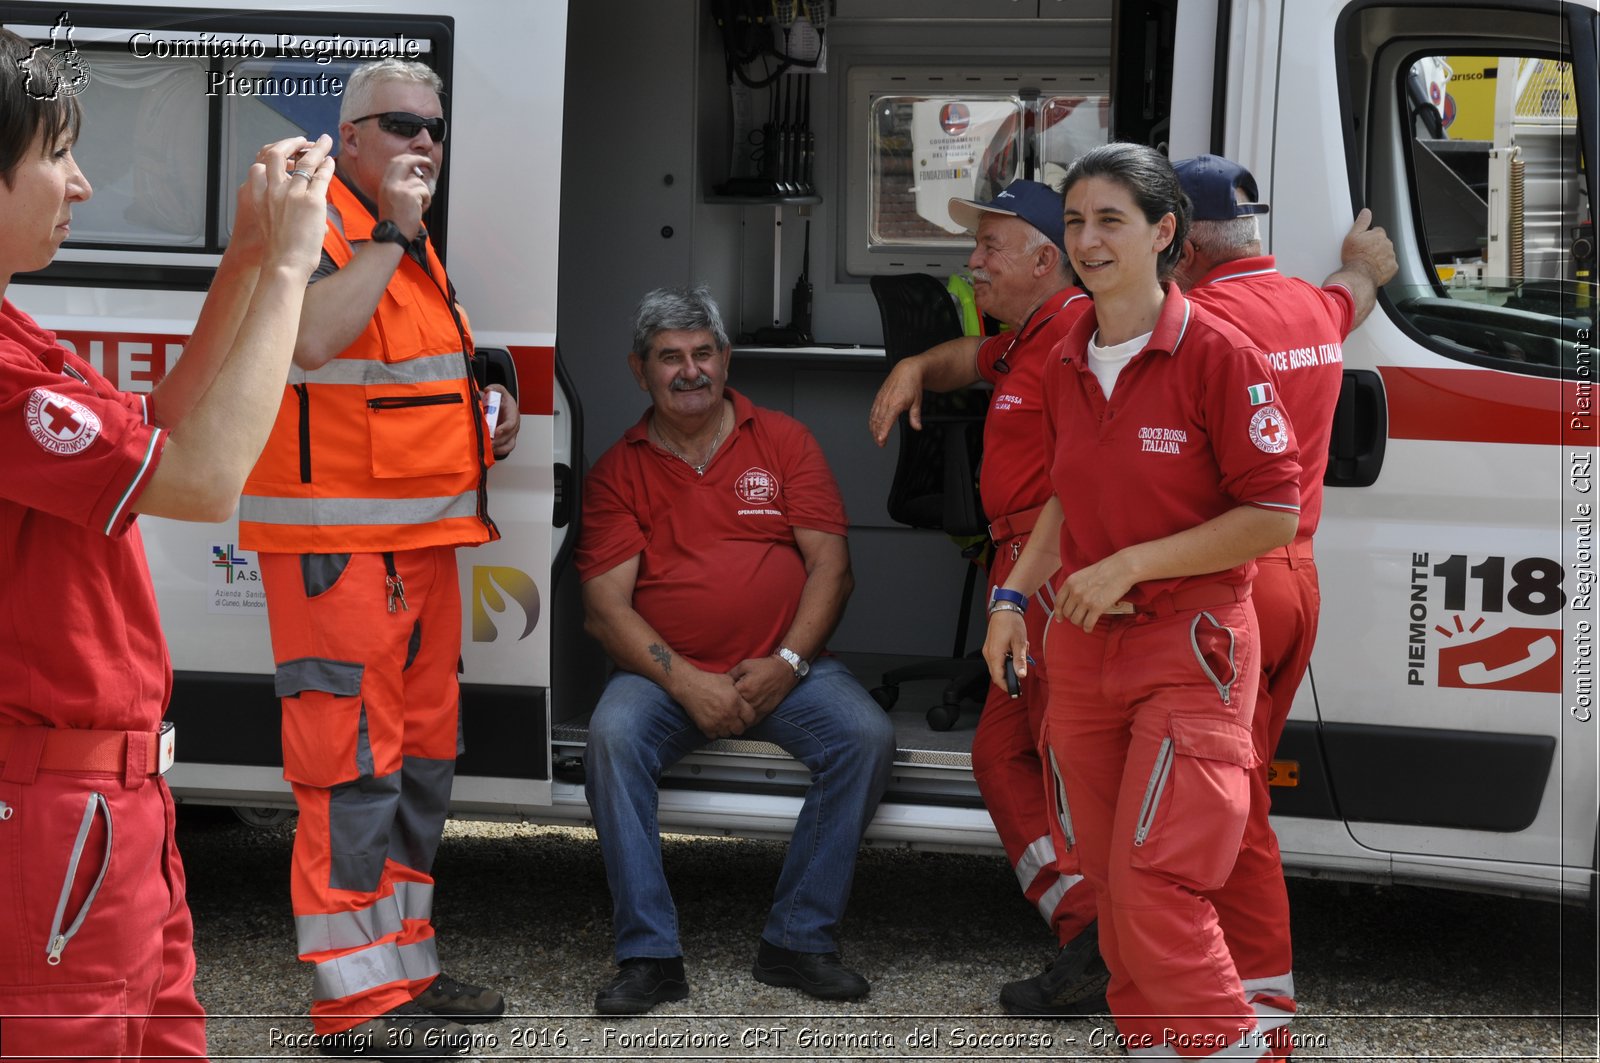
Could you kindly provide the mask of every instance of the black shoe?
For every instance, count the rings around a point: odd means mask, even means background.
[[[1090,923],[1080,934],[1062,947],[1056,959],[1040,974],[1031,978],[1006,983],[999,994],[1003,1010],[1012,1015],[1082,1016],[1108,1013],[1105,992],[1109,979],[1109,973],[1099,953],[1096,923]]]
[[[461,983],[442,973],[412,1002],[427,1012],[450,1019],[458,1023],[480,1023],[493,1021],[505,1013],[505,1000],[499,992],[487,988]]]
[[[756,980],[768,985],[796,988],[816,998],[831,1000],[851,1000],[865,997],[871,988],[866,979],[843,966],[837,952],[817,953],[802,953],[774,946],[762,939],[752,973]]]
[[[462,1026],[424,1010],[413,1003],[407,1003],[347,1030],[318,1036],[315,1045],[323,1055],[397,1060],[433,1060],[459,1055],[471,1046],[471,1033]]]
[[[598,1014],[630,1015],[646,1013],[659,1003],[686,999],[689,994],[682,958],[632,958],[621,961],[619,974],[596,994],[595,1009]]]

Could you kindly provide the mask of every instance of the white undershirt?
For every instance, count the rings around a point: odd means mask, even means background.
[[[1087,345],[1088,366],[1095,375],[1101,386],[1105,397],[1109,399],[1118,375],[1128,362],[1146,346],[1154,332],[1148,332],[1115,346],[1100,346],[1097,330]]]

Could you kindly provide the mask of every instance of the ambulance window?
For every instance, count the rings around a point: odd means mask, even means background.
[[[952,197],[990,199],[1019,175],[1023,102],[1015,97],[964,97],[884,96],[871,100],[871,159],[869,247],[965,247],[971,243],[963,228],[949,217],[948,200]]]
[[[6,27],[52,51],[62,69],[75,74],[68,88],[83,104],[83,122],[73,154],[93,186],[93,198],[74,207],[73,232],[50,266],[21,279],[34,283],[70,282],[203,290],[230,237],[237,209],[236,192],[261,145],[294,134],[336,133],[342,89],[361,62],[395,54],[417,59],[449,75],[450,24],[437,18],[412,16],[341,16],[336,25],[292,14],[263,11],[180,10],[89,4],[64,13],[35,4],[30,22],[8,13]],[[428,217],[430,233],[442,248],[446,234],[442,194]]]
[[[92,199],[74,207],[72,239],[79,243],[150,245],[179,248],[201,248],[206,244],[207,114],[205,63],[196,59],[138,58],[122,52],[95,50],[88,59],[91,79],[80,136],[72,152],[93,187]]]
[[[1579,123],[1595,120],[1593,83],[1581,92],[1571,58],[1552,46],[1494,53],[1441,47],[1418,52],[1414,44],[1392,63],[1394,175],[1404,174],[1405,194],[1390,198],[1400,223],[1391,227],[1402,272],[1386,289],[1387,302],[1405,326],[1437,352],[1472,363],[1534,375],[1573,375],[1578,369],[1581,336],[1592,336],[1595,299],[1593,217]],[[1370,177],[1376,189],[1375,208],[1384,202],[1381,139]],[[1381,77],[1386,67],[1380,53],[1375,69]]]
[[[1086,150],[1109,139],[1109,71],[1092,66],[994,68],[956,64],[936,67],[851,67],[847,74],[845,164],[849,173],[842,223],[845,272],[858,276],[915,269],[936,273],[959,270],[970,252],[972,238],[948,216],[950,198],[990,199],[1012,181],[1023,177],[1057,184],[1072,161]]]

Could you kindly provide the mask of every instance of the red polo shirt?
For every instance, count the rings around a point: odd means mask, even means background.
[[[1188,294],[1192,302],[1206,308],[1243,331],[1267,359],[1280,400],[1294,424],[1300,448],[1301,478],[1301,517],[1297,537],[1310,538],[1319,524],[1333,417],[1343,379],[1342,340],[1351,330],[1355,309],[1353,295],[1340,284],[1321,288],[1277,272],[1272,255],[1233,260],[1210,271]]]
[[[641,556],[632,605],[675,652],[703,670],[725,673],[741,660],[769,655],[792,624],[807,576],[794,534],[796,527],[843,535],[848,527],[840,493],[819,446],[806,427],[785,414],[759,408],[730,388],[725,391],[734,403],[734,426],[702,476],[648,439],[649,410],[594,466],[585,481],[584,523],[576,560],[581,580],[588,581],[632,557]]]
[[[984,453],[978,482],[984,510],[992,521],[1040,506],[1051,496],[1046,457],[1039,444],[1042,427],[1042,374],[1049,354],[1090,301],[1085,291],[1070,285],[1048,297],[1021,328],[987,339],[978,351],[978,372],[995,389],[984,425]]]
[[[1046,367],[1045,441],[1052,454],[1051,481],[1064,509],[1061,548],[1063,578],[1130,545],[1159,539],[1193,527],[1244,504],[1297,513],[1300,472],[1292,430],[1280,404],[1270,396],[1271,376],[1258,350],[1232,326],[1188,301],[1175,285],[1168,285],[1160,316],[1147,346],[1122,369],[1108,400],[1086,360],[1086,345],[1098,324],[1092,307],[1079,317]],[[1256,565],[1250,561],[1223,572],[1140,583],[1125,596],[1133,605],[1145,605],[1161,594],[1191,585],[1219,582],[1247,585]]]
[[[160,721],[170,692],[171,670],[133,506],[153,475],[166,435],[149,423],[143,398],[118,391],[83,359],[62,349],[54,337],[7,301],[0,305],[0,449],[6,468],[0,479],[0,723],[152,731]]]

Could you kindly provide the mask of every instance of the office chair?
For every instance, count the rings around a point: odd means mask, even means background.
[[[971,389],[948,394],[924,393],[921,409],[922,431],[911,430],[906,414],[901,415],[897,461],[888,499],[888,512],[893,521],[913,527],[940,530],[953,537],[983,537],[962,552],[971,561],[987,547],[987,523],[977,491],[976,471],[982,445],[982,428],[988,401],[988,392]],[[874,276],[869,283],[879,306],[887,362],[891,369],[899,360],[964,334],[956,305],[940,280],[925,274]],[[934,678],[948,679],[941,703],[928,709],[927,720],[932,730],[950,730],[960,715],[963,697],[983,702],[988,681],[986,663],[966,655],[969,616],[979,572],[978,564],[968,564],[951,658],[889,670],[872,694],[886,710],[894,705],[901,682]]]

